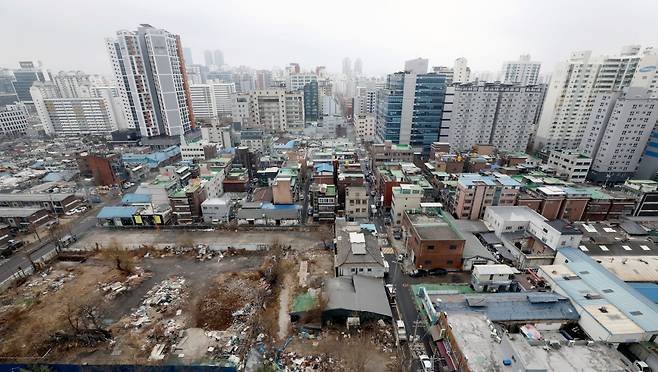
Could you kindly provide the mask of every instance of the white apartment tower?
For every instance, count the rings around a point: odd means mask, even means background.
[[[455,59],[453,70],[453,83],[465,83],[470,81],[471,70],[468,66],[467,58],[462,57]]]
[[[247,93],[237,94],[233,106],[233,121],[241,121],[243,128],[251,128],[274,132],[283,132],[300,130],[304,128],[305,115],[304,112],[304,99],[303,92],[289,92],[283,89],[271,89],[267,90],[259,90],[251,91]]]
[[[135,31],[118,31],[115,38],[106,40],[106,44],[127,120],[130,127],[139,128],[143,137],[176,136],[189,132],[194,125],[190,94],[180,37],[147,24],[143,24]]]
[[[619,55],[611,56],[593,56],[591,51],[572,52],[569,60],[558,65],[553,74],[547,91],[533,144],[534,150],[550,151],[560,149],[574,149],[578,147],[585,131],[595,99],[598,94],[622,89],[629,86],[642,57],[639,46],[629,46],[623,48]]]
[[[539,83],[539,71],[541,66],[541,62],[531,61],[531,55],[527,54],[525,55],[521,55],[518,61],[508,61],[503,64],[501,75],[501,78],[504,83],[528,85],[534,85]]]
[[[212,120],[212,119],[217,117],[217,107],[214,88],[213,84],[192,84],[190,87],[190,94],[193,113],[195,118],[200,119]]]
[[[634,175],[640,162],[642,154],[658,120],[658,99],[650,97],[647,89],[631,87],[619,92],[602,93],[597,96],[582,141],[578,150],[582,154],[593,159],[588,177],[591,181],[601,183],[616,183],[623,182]]]
[[[541,106],[542,93],[542,87],[533,85],[515,85],[495,83],[467,83],[456,85],[448,90],[454,90],[449,120],[443,120],[443,127],[449,127],[449,134],[448,141],[452,149],[458,151],[467,151],[477,144],[490,144],[496,147],[499,151],[510,152],[526,151],[529,139],[535,127],[537,114]]]
[[[235,83],[229,83],[213,82],[211,84],[213,88],[215,103],[216,101],[216,113],[217,117],[229,116],[232,111],[232,107],[233,97],[236,93],[236,87]]]

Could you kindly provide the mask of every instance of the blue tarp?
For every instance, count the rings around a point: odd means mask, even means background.
[[[301,206],[296,204],[280,204],[276,205],[271,203],[264,203],[261,207],[261,209],[276,209],[280,210],[291,209],[301,209]]]

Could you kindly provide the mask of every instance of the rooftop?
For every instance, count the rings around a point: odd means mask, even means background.
[[[101,209],[97,216],[98,219],[128,218],[132,218],[142,207],[130,206],[109,206],[111,207],[106,206]]]
[[[24,218],[32,216],[34,214],[43,210],[42,208],[6,208],[0,207],[0,218],[10,218],[14,217],[19,218]]]
[[[405,211],[405,213],[412,225],[412,227],[421,240],[464,240],[464,237],[460,233],[443,214],[425,213],[410,211]]]

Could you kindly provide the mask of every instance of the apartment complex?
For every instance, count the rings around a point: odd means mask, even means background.
[[[29,124],[28,122],[29,114],[24,104],[16,104],[14,105],[0,106],[0,135],[14,136],[24,134],[27,132]]]
[[[539,81],[539,74],[541,63],[536,61],[532,61],[530,54],[520,55],[519,61],[508,61],[503,64],[501,75],[501,79],[503,83],[511,84],[530,85],[536,85]]]
[[[620,90],[631,85],[634,74],[643,57],[640,51],[640,46],[625,46],[619,55],[607,56],[594,56],[591,51],[574,52],[567,61],[560,63],[553,73],[547,91],[533,144],[533,148],[538,151],[546,151],[564,149],[574,149],[578,147],[583,136],[597,95],[601,93]]]
[[[213,85],[209,84],[192,84],[190,87],[190,95],[193,114],[196,119],[203,119],[210,120],[216,117],[217,113],[217,105]]]
[[[143,137],[176,136],[189,132],[194,125],[194,119],[189,88],[180,37],[147,24],[143,24],[135,31],[118,31],[115,38],[105,40],[120,96],[124,107],[124,113],[130,127],[139,129]]]
[[[235,83],[230,83],[215,82],[211,83],[214,99],[216,106],[216,116],[219,117],[227,116],[232,113],[233,97],[236,92],[236,88]]]
[[[637,169],[644,150],[658,120],[658,99],[650,97],[647,89],[630,87],[621,92],[604,93],[597,96],[592,112],[585,131],[585,135],[578,150],[582,154],[593,159],[589,172],[588,180],[599,183],[616,183],[623,182],[634,175]]]
[[[284,132],[303,129],[305,120],[304,107],[304,96],[303,92],[290,92],[283,89],[270,89],[266,90],[257,90],[242,94],[238,94],[234,102],[233,113],[238,115],[238,119],[245,127],[275,132]]]
[[[459,152],[471,150],[475,144],[490,144],[500,151],[511,152],[525,151],[530,137],[534,130],[543,94],[541,86],[533,85],[515,85],[495,83],[467,83],[448,88],[450,92],[454,90],[454,95],[451,105],[447,105],[446,110],[451,112],[444,115],[442,128],[449,130],[448,140],[452,149]]]

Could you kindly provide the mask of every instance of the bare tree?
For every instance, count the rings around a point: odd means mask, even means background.
[[[130,274],[134,273],[135,267],[133,258],[134,258],[130,251],[129,251],[124,247],[120,246],[118,242],[113,238],[110,242],[107,248],[102,251],[102,256],[107,259],[114,262],[116,269],[126,274]]]

